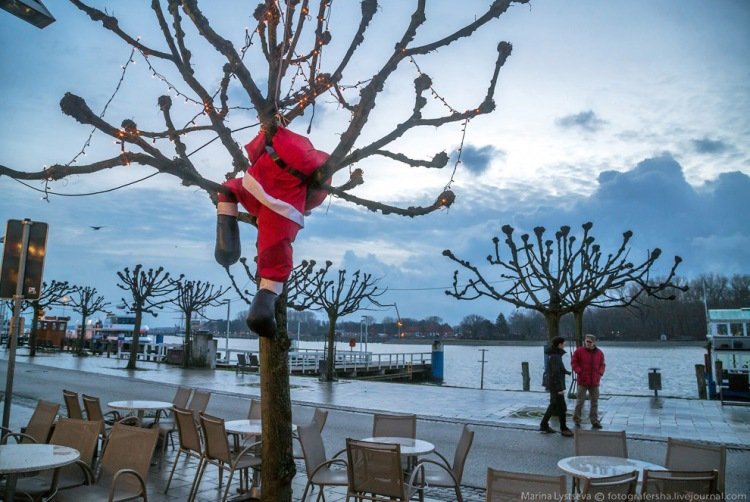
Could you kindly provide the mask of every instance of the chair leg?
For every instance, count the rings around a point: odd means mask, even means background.
[[[234,474],[234,469],[230,469],[228,478],[222,499],[221,498],[222,502],[226,502],[227,501],[229,492]]]
[[[182,452],[181,448],[177,453],[168,481],[164,491],[166,494],[170,486],[172,478],[179,460],[180,455]]]
[[[459,502],[463,502],[463,498],[462,495],[460,488],[461,487],[457,484],[455,487],[455,492],[457,497],[457,501]]]
[[[308,491],[311,484],[309,480],[308,481],[306,484],[301,500],[301,502],[305,502]]]
[[[207,463],[205,458],[201,458],[195,477],[191,486],[190,496],[189,494],[188,502],[194,501],[197,494],[197,489],[198,489]]]

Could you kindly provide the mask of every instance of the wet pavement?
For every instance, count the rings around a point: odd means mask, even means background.
[[[517,458],[512,465],[521,471],[533,472],[541,464],[533,456],[538,450],[545,458],[545,469],[554,469],[556,455],[571,449],[570,441],[562,438],[542,439],[536,431],[547,400],[546,394],[537,392],[505,391],[347,380],[330,383],[319,382],[315,377],[291,377],[291,398],[300,415],[317,406],[345,415],[360,417],[372,412],[414,413],[418,416],[420,427],[437,435],[453,434],[457,424],[472,423],[480,433],[507,434],[507,447],[529,452],[529,458]],[[707,441],[728,445],[733,459],[728,463],[728,486],[745,494],[750,487],[750,407],[722,405],[715,401],[644,396],[603,395],[599,405],[605,430],[626,430],[629,439],[636,440],[634,450],[656,462],[663,458],[664,441],[669,437]],[[210,390],[218,397],[213,400],[220,407],[222,395],[228,400],[234,397],[250,398],[260,396],[258,374],[238,374],[233,370],[184,369],[170,365],[139,361],[137,371],[125,371],[126,360],[96,356],[80,358],[65,354],[40,354],[31,361],[21,348],[15,377],[20,383],[24,374],[53,372],[52,368],[80,371],[82,386],[87,374],[105,375],[162,386],[164,399],[171,400],[175,385],[183,385]],[[470,474],[464,489],[467,500],[484,500],[481,477],[485,465],[502,466],[505,461],[496,458],[477,452],[477,461],[483,465]],[[180,489],[174,483],[168,494],[161,495],[167,476],[157,471],[150,482],[154,487],[152,500],[180,500],[192,479],[191,467],[177,469],[188,484]],[[14,423],[25,424],[35,401],[23,402],[24,396],[13,392]],[[305,482],[303,464],[299,463],[294,486],[295,496],[301,495]],[[198,500],[217,500],[215,480],[203,484],[208,487]],[[345,491],[327,489],[327,500],[343,500]],[[431,500],[454,500],[451,492],[430,493]],[[339,424],[331,419],[325,429],[339,427],[342,435],[348,432],[346,420]],[[0,370],[5,382],[7,352],[0,349]],[[43,398],[43,394],[25,390],[27,397]],[[165,463],[171,469],[171,458]],[[514,442],[527,443],[515,446]]]

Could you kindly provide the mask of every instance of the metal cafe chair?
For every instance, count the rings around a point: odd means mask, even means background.
[[[636,490],[639,474],[637,470],[627,473],[619,475],[597,478],[587,478],[582,481],[582,488],[580,496],[580,500],[633,500],[636,494]]]
[[[373,419],[373,428],[372,437],[397,437],[416,438],[416,415],[411,414],[407,415],[399,415],[379,414],[375,413]]]
[[[79,398],[78,393],[71,391],[63,389],[63,394],[65,405],[66,405],[68,418],[80,419],[82,420],[84,418]]]
[[[307,477],[307,482],[301,500],[305,502],[310,486],[318,486],[320,490],[316,500],[325,499],[324,490],[326,486],[348,486],[348,477],[346,469],[331,469],[335,465],[347,466],[347,461],[337,458],[327,459],[325,447],[318,424],[314,421],[309,424],[299,426],[297,431],[303,455]]]
[[[199,464],[202,462],[204,452],[203,443],[197,426],[193,418],[192,411],[176,407],[173,410],[179,438],[179,446],[169,478],[164,491],[167,494],[175,471],[181,455],[185,453],[187,461],[190,457],[198,458]],[[189,501],[193,497],[196,477],[190,490],[188,497]]]
[[[460,488],[466,459],[473,443],[474,433],[467,424],[464,426],[453,457],[453,464],[449,463],[447,458],[437,451],[431,452],[439,458],[439,462],[428,458],[421,458],[418,464],[425,470],[421,480],[428,487],[444,487],[453,488],[455,492],[457,501],[462,502],[463,498]],[[437,466],[437,469],[426,469],[430,465]]]
[[[716,445],[704,444],[691,441],[678,440],[670,437],[667,443],[667,450],[665,464],[665,468],[673,470],[709,470],[716,469],[718,473],[717,480],[716,489],[718,493],[723,494],[725,487],[726,449],[725,445]]]
[[[663,500],[695,500],[691,496],[707,496],[716,494],[716,483],[719,472],[715,469],[702,471],[650,470],[644,470],[641,492],[642,495],[658,495]]]
[[[401,461],[401,450],[399,444],[374,443],[356,440],[349,438],[346,440],[347,458],[347,473],[348,479],[347,502],[353,497],[357,500],[384,501],[409,501],[421,486],[415,486],[415,477],[419,474],[419,469],[412,470],[408,480],[404,480],[404,473]]]
[[[39,400],[32,415],[27,424],[20,432],[14,432],[9,429],[2,427],[0,444],[4,444],[12,437],[18,443],[47,443],[51,431],[59,409],[60,405],[56,403],[51,403],[43,400]]]
[[[564,475],[557,476],[521,473],[505,471],[487,468],[486,502],[498,502],[522,500],[538,496],[537,500],[561,500],[567,495],[566,486],[566,480]]]

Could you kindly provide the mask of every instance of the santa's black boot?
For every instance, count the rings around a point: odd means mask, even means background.
[[[224,214],[218,214],[217,218],[215,256],[216,261],[222,266],[227,267],[235,263],[239,260],[241,253],[239,231],[237,217]]]
[[[266,289],[259,289],[252,302],[246,321],[249,328],[259,336],[264,337],[274,337],[276,333],[275,310],[275,305],[278,295],[271,291]]]

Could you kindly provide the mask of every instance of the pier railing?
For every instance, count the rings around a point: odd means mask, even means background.
[[[414,367],[423,367],[432,365],[432,352],[400,353],[376,353],[361,351],[336,350],[334,369],[340,372],[374,371],[407,370]],[[288,362],[290,372],[300,374],[318,374],[321,368],[321,364],[326,358],[326,351],[319,349],[298,349],[288,352]],[[161,362],[165,361],[171,348],[181,348],[183,344],[163,344],[142,345],[138,355],[139,359]],[[236,353],[250,352],[230,349],[228,355],[223,353],[220,361],[226,366],[234,366],[237,361]],[[116,357],[125,358],[130,354],[126,351],[120,350],[116,352]]]

